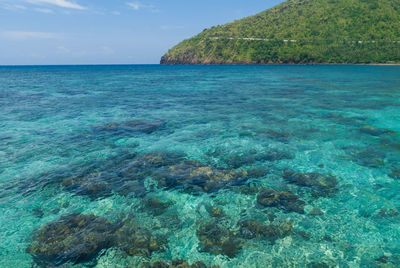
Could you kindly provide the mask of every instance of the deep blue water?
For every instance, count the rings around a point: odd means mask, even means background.
[[[0,67],[0,267],[34,267],[58,265],[109,267],[137,267],[146,262],[184,260],[191,264],[199,260],[208,266],[235,267],[400,267],[400,66],[133,66],[63,66],[41,67]]]

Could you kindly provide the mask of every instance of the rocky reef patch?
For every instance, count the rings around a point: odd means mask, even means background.
[[[222,225],[221,223],[215,220],[211,220],[200,224],[199,225],[196,233],[200,243],[200,250],[206,252],[216,255],[220,255],[221,254],[231,258],[235,257],[241,249],[244,241],[240,239],[236,233]]]
[[[376,136],[393,135],[397,133],[393,131],[388,129],[383,129],[367,125],[362,127],[359,130],[359,132],[363,134],[367,134],[372,136]]]
[[[257,195],[257,203],[262,207],[274,207],[283,210],[287,212],[295,212],[303,214],[304,210],[305,202],[301,200],[298,196],[289,191],[279,191],[271,189],[264,189]]]
[[[332,196],[336,194],[338,190],[338,184],[337,180],[334,176],[330,175],[324,175],[316,172],[310,173],[305,173],[295,172],[291,170],[285,170],[283,173],[284,180],[291,184],[303,187],[307,187],[311,190],[311,194],[316,197],[327,197]]]
[[[163,120],[150,120],[152,121],[144,120],[130,120],[122,123],[118,122],[113,122],[102,125],[92,127],[93,131],[99,133],[111,133],[116,135],[125,134],[141,134],[139,133],[147,134],[151,134],[154,132],[164,130],[166,129],[166,122]]]
[[[32,255],[35,261],[39,264],[47,266],[57,266],[68,262],[73,264],[91,261],[102,250],[113,246],[113,234],[118,229],[118,225],[112,224],[106,219],[92,215],[76,214],[62,216],[59,220],[47,224],[34,233],[31,243],[25,251]]]
[[[198,161],[188,160],[175,165],[165,167],[156,171],[154,178],[158,181],[159,187],[168,189],[175,188],[184,190],[185,192],[194,193],[205,192],[209,193],[217,191],[223,188],[226,188],[243,185],[248,180],[246,171],[240,171],[215,168],[204,164]]]
[[[248,179],[247,171],[221,168],[214,167],[196,160],[187,160],[185,154],[170,152],[156,152],[154,153],[132,153],[122,159],[118,157],[95,163],[93,168],[85,170],[80,170],[69,172],[76,175],[72,177],[63,176],[61,179],[61,184],[66,190],[78,195],[88,196],[92,199],[104,198],[117,193],[121,195],[129,195],[133,193],[138,196],[145,196],[151,189],[145,187],[144,181],[150,177],[160,189],[175,189],[194,194],[202,192],[211,193],[221,189],[244,185]],[[252,170],[251,176],[260,176],[267,172],[260,170]]]
[[[47,224],[32,233],[32,241],[25,251],[33,256],[35,262],[40,265],[49,266],[58,266],[67,263],[73,264],[94,262],[99,253],[103,250],[113,247],[118,248],[131,256],[137,256],[150,257],[153,252],[158,251],[163,251],[166,244],[166,239],[162,236],[154,234],[151,231],[137,223],[133,218],[129,218],[123,221],[118,221],[114,223],[110,223],[107,219],[93,215],[77,214],[71,214],[62,217],[58,220]]]
[[[244,239],[252,239],[257,238],[270,241],[272,243],[279,239],[289,236],[293,233],[293,226],[291,222],[284,222],[269,224],[264,223],[252,220],[241,220],[237,223],[240,228],[239,232],[239,236]]]
[[[152,263],[148,262],[144,263],[141,264],[140,268],[219,268],[219,266],[208,266],[201,261],[194,262],[194,263],[190,265],[187,261],[181,260],[172,260],[171,262],[165,261],[156,261]]]

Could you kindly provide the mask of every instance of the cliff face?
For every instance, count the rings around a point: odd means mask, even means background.
[[[280,63],[400,63],[400,0],[290,0],[273,8],[252,16],[223,25],[210,28],[192,38],[183,41],[168,51],[161,59],[161,64],[257,64]]]

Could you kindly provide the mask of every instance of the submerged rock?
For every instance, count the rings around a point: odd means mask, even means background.
[[[123,226],[117,230],[114,234],[114,245],[123,250],[130,256],[137,256],[150,257],[153,252],[158,251],[162,251],[166,244],[166,240],[164,237],[152,234],[149,230],[139,225],[132,220],[126,220],[123,224]]]
[[[34,215],[39,218],[42,218],[44,215],[44,213],[40,207],[37,207],[32,210],[33,215]]]
[[[246,195],[250,195],[257,194],[260,190],[260,189],[256,184],[248,183],[246,185],[240,186],[240,188],[238,189],[240,193]]]
[[[391,174],[390,172],[389,177],[393,178],[394,179],[400,180],[400,168],[394,168],[392,169],[391,170]]]
[[[236,236],[233,232],[226,228],[216,221],[210,221],[199,225],[196,233],[200,243],[201,250],[216,255],[225,255],[231,258],[235,257],[241,249],[244,242]]]
[[[283,177],[288,183],[310,188],[313,196],[322,197],[327,197],[336,194],[337,190],[338,183],[335,177],[330,175],[323,175],[319,173],[300,173],[289,170],[283,172]]]
[[[376,168],[383,167],[385,163],[386,154],[383,152],[379,151],[375,149],[368,149],[366,150],[360,151],[355,153],[351,155],[353,159],[354,162],[362,166],[373,168]]]
[[[59,220],[47,224],[33,233],[33,238],[31,244],[27,247],[26,252],[32,255],[36,263],[45,266],[57,266],[66,263],[76,264],[89,262],[93,261],[100,251],[113,247],[119,248],[127,253],[128,255],[150,257],[153,252],[165,250],[166,240],[163,236],[155,235],[146,228],[138,224],[131,219],[114,223],[110,223],[107,219],[92,215],[78,214],[72,214],[67,216],[62,216]]]
[[[93,130],[99,132],[105,132],[126,133],[141,133],[150,134],[158,130],[164,129],[166,125],[165,121],[161,120],[155,120],[151,121],[143,120],[131,120],[126,122],[120,123],[108,123],[104,125],[91,127]]]
[[[289,133],[282,132],[280,131],[276,131],[271,129],[266,131],[267,137],[273,140],[278,141],[283,143],[287,143],[290,140],[291,136]]]
[[[376,214],[376,217],[383,218],[388,218],[398,216],[400,215],[399,211],[394,208],[389,208],[383,207],[383,208],[379,210]]]
[[[139,196],[144,196],[147,192],[143,181],[157,170],[163,167],[176,164],[182,161],[187,155],[177,152],[154,152],[156,153],[136,154],[128,153],[109,158],[109,159],[92,163],[90,167],[85,170],[79,167],[75,170],[69,171],[70,175],[76,175],[72,177],[63,176],[61,183],[67,190],[76,194],[90,197],[91,199],[95,199],[107,197],[117,193],[123,195],[128,195],[133,193]]]
[[[72,179],[66,179],[61,182],[62,186],[64,186],[66,190],[70,191],[75,193],[75,194],[88,196],[92,199],[96,199],[98,198],[112,196],[113,194],[111,186],[102,179],[100,174],[94,174],[89,177],[84,177]]]
[[[294,156],[288,152],[274,149],[272,149],[262,152],[258,152],[254,150],[248,152],[242,153],[235,153],[227,156],[223,158],[223,160],[227,166],[236,169],[245,166],[249,166],[257,162],[270,162],[283,160],[288,159],[294,159]]]
[[[314,207],[308,212],[308,215],[313,216],[319,216],[324,215],[324,213],[321,209]]]
[[[370,265],[371,267],[384,268],[398,268],[399,266],[400,261],[400,257],[399,255],[391,254],[384,254],[379,257],[373,260],[375,261]]]
[[[208,266],[199,260],[191,265],[187,262],[182,260],[174,260],[171,262],[161,261],[157,261],[153,263],[145,263],[141,264],[140,268],[219,268],[219,266]]]
[[[210,216],[215,217],[221,217],[225,216],[225,214],[222,208],[221,208],[217,206],[205,206],[205,207],[207,211],[210,215]]]
[[[103,249],[109,248],[113,245],[112,241],[113,233],[119,227],[107,221],[105,218],[97,217],[93,215],[76,214],[72,214],[67,216],[63,216],[58,220],[45,225],[33,234],[33,240],[26,250],[30,254],[31,254],[36,262],[42,265],[49,266],[57,266],[68,262],[73,264],[91,261]]]
[[[206,192],[213,192],[225,187],[238,186],[243,185],[247,180],[247,175],[246,171],[240,171],[219,169],[207,166],[197,161],[186,160],[179,164],[171,166],[161,170],[159,170],[155,177],[158,182],[160,187],[171,188],[180,188],[189,193]]]
[[[330,265],[324,262],[313,262],[309,264],[308,263],[307,268],[330,268],[335,266],[330,266]]]
[[[242,220],[237,223],[240,228],[239,234],[241,238],[248,239],[259,238],[266,239],[273,243],[278,239],[283,238],[290,235],[293,231],[293,225],[289,222],[283,222],[279,224],[266,224],[259,222],[251,220]]]
[[[135,131],[142,132],[148,134],[150,134],[155,131],[163,129],[166,127],[166,122],[163,120],[155,120],[151,121],[141,120],[133,120],[129,121],[124,124],[126,127]]]
[[[256,161],[256,157],[255,154],[249,153],[245,153],[243,154],[237,154],[231,155],[225,158],[224,157],[224,161],[227,165],[228,166],[234,168],[239,168],[243,166],[246,166],[251,165]]]
[[[371,126],[364,126],[358,130],[361,131],[359,132],[366,134],[368,134],[374,136],[391,135],[395,134],[396,132],[393,131],[388,129],[382,129]]]
[[[248,179],[246,171],[238,171],[230,169],[222,169],[209,166],[198,161],[190,160],[186,160],[186,155],[178,152],[155,152],[151,153],[142,153],[134,154],[128,153],[105,160],[93,163],[89,169],[81,171],[79,168],[75,171],[67,171],[74,177],[63,176],[60,183],[69,191],[79,195],[89,196],[92,199],[96,199],[110,196],[116,193],[123,195],[129,195],[133,193],[141,198],[156,187],[163,188],[181,190],[189,193],[196,194],[200,192],[214,192],[226,187],[231,187],[244,185]],[[147,179],[152,179],[155,183],[150,187],[146,187],[145,182]]]
[[[268,174],[269,170],[265,168],[261,168],[255,167],[247,170],[247,174],[249,178],[260,178],[266,176]]]
[[[186,154],[181,152],[159,151],[161,152],[154,152],[142,154],[136,155],[138,156],[134,159],[134,163],[138,166],[143,167],[143,164],[145,167],[152,168],[156,168],[178,164],[186,159]]]
[[[164,213],[169,207],[173,205],[173,202],[168,201],[164,201],[158,198],[154,197],[146,197],[142,202],[142,210],[149,212],[155,216],[158,216]]]
[[[386,159],[388,155],[389,150],[383,146],[377,145],[371,145],[369,146],[346,146],[341,148],[347,153],[349,159],[360,166],[364,166],[370,168],[380,168],[384,166]]]
[[[256,160],[259,161],[276,161],[288,159],[294,159],[294,156],[291,154],[287,152],[278,150],[272,150],[265,152],[256,156]]]
[[[278,191],[270,189],[263,189],[257,197],[257,203],[265,207],[275,207],[283,210],[289,212],[293,212],[304,213],[304,209],[305,203],[304,201],[300,200],[298,196],[288,191]]]

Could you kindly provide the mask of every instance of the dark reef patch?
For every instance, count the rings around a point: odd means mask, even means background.
[[[256,156],[256,160],[262,162],[266,162],[284,160],[290,160],[295,158],[293,155],[285,151],[278,150],[274,149],[273,149],[266,152],[260,154]]]
[[[113,122],[98,126],[93,126],[92,128],[94,132],[101,133],[112,133],[116,135],[125,134],[138,134],[142,133],[147,134],[151,134],[154,132],[164,130],[166,127],[166,122],[163,120],[155,120],[151,121],[143,120],[131,120],[126,122],[120,123]]]
[[[73,214],[67,216],[62,216],[59,220],[47,224],[34,233],[33,240],[26,250],[30,254],[34,257],[34,259],[38,264],[50,266],[57,266],[68,262],[74,264],[91,261],[102,250],[113,246],[113,233],[119,226],[111,223],[104,218],[97,217],[93,215]]]
[[[78,170],[69,172],[71,177],[63,176],[61,183],[65,189],[78,195],[88,196],[92,199],[104,198],[117,193],[125,196],[133,193],[139,197],[146,195],[148,191],[145,187],[144,180],[153,174],[156,170],[165,166],[172,165],[180,162],[185,158],[185,154],[174,152],[158,152],[154,153],[148,153],[142,154],[131,153],[119,155],[111,158],[93,163],[90,169],[82,170],[77,167]]]
[[[400,180],[400,168],[398,167],[394,167],[392,168],[391,169],[389,175],[389,177],[394,178],[392,179]]]
[[[47,266],[58,266],[67,263],[75,264],[93,262],[101,251],[112,247],[116,247],[124,251],[127,255],[150,257],[153,252],[165,250],[166,240],[163,236],[155,235],[146,228],[135,222],[132,218],[114,223],[110,223],[107,219],[93,215],[77,214],[70,214],[72,215],[63,216],[58,220],[47,224],[33,233],[33,237],[31,244],[27,247],[26,252],[32,255],[37,264]]]
[[[87,196],[93,200],[111,196],[116,193],[125,196],[134,194],[139,197],[143,197],[157,188],[181,190],[188,193],[197,194],[200,192],[212,193],[221,189],[245,185],[248,180],[247,170],[237,170],[214,167],[195,160],[187,160],[185,153],[175,152],[130,153],[123,152],[120,154],[109,158],[105,160],[94,161],[84,167],[78,164],[67,169],[63,169],[47,174],[42,174],[32,182],[26,183],[22,186],[25,192],[27,187],[36,187],[61,184],[65,190],[77,195]],[[152,179],[154,183],[145,185],[146,179]],[[262,171],[253,172],[254,176],[258,176],[257,173],[262,173]]]
[[[103,178],[101,173],[91,174],[85,178],[66,179],[61,182],[62,186],[64,186],[66,190],[74,193],[80,195],[88,196],[92,199],[94,199],[111,196],[113,195],[113,190],[111,186],[107,183],[105,178]]]
[[[393,208],[389,208],[383,207],[376,213],[375,217],[378,218],[388,218],[395,217],[400,215],[400,213],[397,209]]]
[[[386,149],[375,146],[368,146],[366,147],[350,147],[344,148],[350,157],[351,160],[358,165],[370,168],[380,168],[384,166],[385,164],[385,160],[387,156],[387,150],[384,150]]]
[[[302,173],[296,172],[289,170],[285,170],[283,174],[283,179],[292,184],[299,186],[306,187],[310,188],[313,196],[318,197],[327,197],[332,196],[337,193],[338,189],[338,183],[335,177],[330,175],[325,175],[318,173]]]
[[[247,170],[247,174],[249,178],[260,178],[266,176],[269,172],[270,171],[266,168],[265,168],[254,167]]]
[[[256,150],[252,150],[247,152],[235,152],[237,153],[229,152],[225,152],[229,155],[222,157],[224,163],[230,168],[236,169],[244,166],[248,166],[252,165],[257,162],[261,162],[261,163],[278,161],[283,160],[289,160],[294,159],[294,156],[290,153],[286,151],[282,150],[273,149],[269,149],[262,152],[257,152]]]
[[[291,137],[291,134],[285,132],[273,130],[274,129],[270,129],[265,132],[267,137],[272,140],[284,143],[290,142],[289,141]]]
[[[206,205],[205,208],[207,212],[208,212],[211,217],[218,217],[216,218],[224,217],[225,215],[225,214],[222,208],[218,206],[214,206]]]
[[[196,234],[200,242],[200,248],[202,251],[210,253],[216,255],[225,255],[231,258],[235,257],[241,249],[243,245],[243,241],[233,232],[227,228],[217,221],[212,220],[201,224],[198,226]]]
[[[158,216],[164,213],[169,207],[173,205],[173,202],[169,201],[165,201],[160,199],[156,197],[145,197],[142,202],[142,210],[150,213],[155,216]]]
[[[226,188],[243,185],[247,180],[247,171],[239,171],[215,168],[204,164],[200,162],[191,160],[186,160],[176,165],[168,166],[158,170],[157,171],[154,177],[158,182],[159,187],[169,189],[173,188],[177,189],[181,189],[186,192],[195,194],[199,192],[205,192],[209,193],[217,191],[223,188]]]
[[[270,189],[263,189],[257,197],[257,203],[265,207],[275,207],[283,210],[287,212],[291,212],[304,213],[305,202],[301,200],[298,196],[288,191],[278,191]]]
[[[147,262],[141,264],[140,268],[219,268],[219,266],[208,266],[201,261],[196,262],[191,265],[187,262],[183,260],[173,260],[172,262],[162,261],[158,261],[151,263]]]
[[[119,248],[125,251],[128,255],[133,256],[137,256],[150,257],[153,252],[158,251],[163,251],[167,241],[164,237],[152,234],[150,231],[137,223],[133,220],[129,219],[124,222],[122,227],[117,230],[114,234],[114,244]]]
[[[284,222],[277,224],[267,224],[259,222],[252,220],[242,220],[238,222],[238,226],[240,227],[239,236],[244,239],[251,239],[258,238],[265,239],[273,243],[278,239],[286,237],[290,235],[293,231],[293,227],[291,222]]]
[[[366,134],[374,136],[375,136],[393,135],[397,133],[393,131],[388,129],[382,129],[366,125],[368,126],[363,126],[363,127],[359,129],[360,133]]]
[[[226,165],[232,168],[239,168],[243,166],[247,166],[251,165],[256,162],[256,154],[254,151],[253,153],[249,152],[250,153],[236,153],[228,156],[224,158],[224,161]]]

